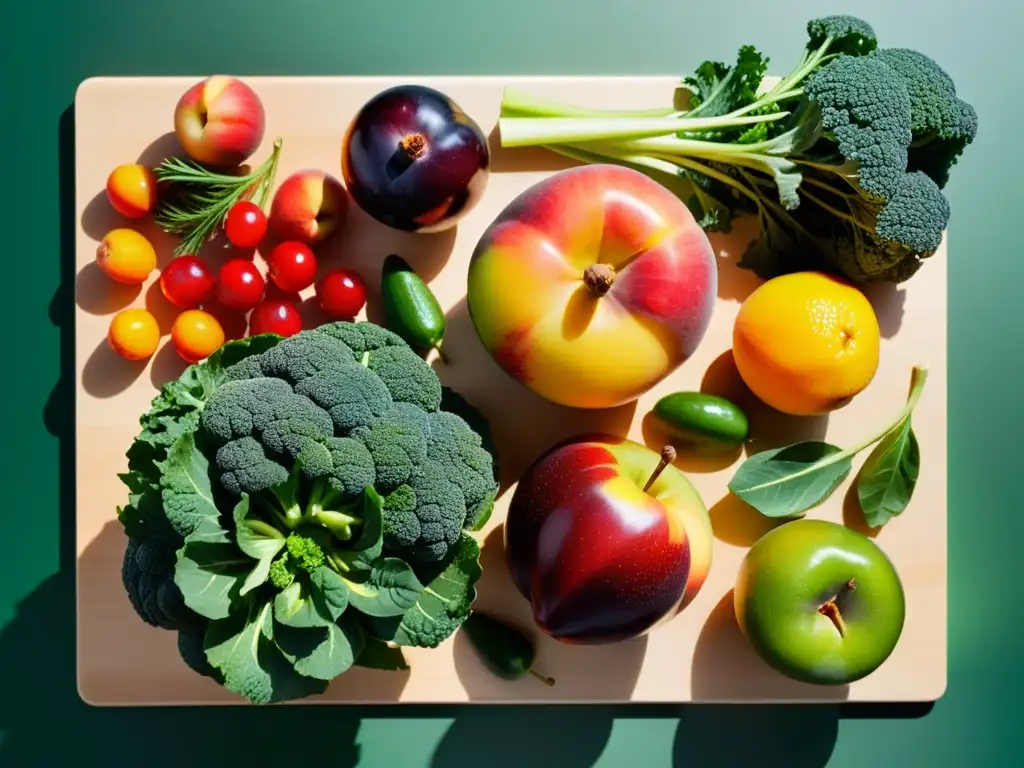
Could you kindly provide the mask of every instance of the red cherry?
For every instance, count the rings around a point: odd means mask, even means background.
[[[198,307],[210,301],[214,295],[216,281],[214,275],[203,261],[192,255],[184,255],[174,258],[161,273],[160,282],[161,290],[169,302],[179,309],[190,309]]]
[[[253,262],[243,258],[236,258],[225,262],[220,271],[217,287],[217,296],[220,303],[229,308],[244,312],[252,309],[263,299],[266,286],[266,282]]]
[[[315,279],[317,270],[317,261],[311,249],[305,244],[298,241],[285,241],[276,245],[268,257],[269,271],[269,277],[278,287],[287,292],[299,292],[312,285]]]
[[[248,200],[243,200],[236,203],[230,208],[225,221],[224,230],[229,242],[237,248],[250,249],[257,247],[266,235],[268,224],[266,216],[259,206]]]
[[[333,317],[350,319],[355,317],[364,307],[366,300],[366,288],[365,283],[359,274],[343,269],[338,269],[328,273],[318,282],[316,290],[320,304],[326,314]]]
[[[249,329],[249,335],[253,336],[265,333],[273,333],[285,337],[294,335],[302,331],[302,321],[297,307],[293,303],[285,301],[269,300],[261,303],[255,307],[250,316]]]

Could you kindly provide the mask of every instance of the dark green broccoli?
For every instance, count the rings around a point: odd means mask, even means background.
[[[460,489],[463,505],[457,516],[461,518],[464,526],[468,528],[475,528],[483,515],[489,514],[495,498],[497,489],[494,479],[494,465],[492,455],[484,445],[482,436],[471,429],[464,419],[452,413],[440,411],[429,415],[427,454],[440,467],[446,478]]]
[[[177,642],[179,654],[188,667],[197,673],[210,678],[221,684],[224,684],[224,676],[222,672],[209,664],[204,648],[206,626],[199,628],[179,631]]]
[[[647,174],[681,197],[705,230],[728,231],[734,218],[752,214],[760,224],[760,235],[738,263],[766,279],[789,272],[819,269],[838,273],[858,282],[877,280],[900,282],[910,278],[937,249],[951,212],[942,192],[952,167],[978,132],[976,111],[957,95],[954,81],[926,54],[904,48],[880,48],[873,27],[858,17],[834,14],[807,23],[807,42],[794,68],[771,84],[764,81],[768,60],[751,45],[741,46],[734,65],[708,61],[683,81],[691,107],[631,112],[585,111],[509,90],[502,101],[502,141],[513,146],[547,146],[587,162],[610,162]]]
[[[296,393],[306,396],[330,415],[336,430],[346,433],[357,427],[369,425],[386,414],[394,402],[384,381],[364,366],[352,360],[339,369],[318,372],[300,381],[295,387]]]
[[[407,554],[415,562],[429,563],[442,560],[459,537],[465,520],[466,501],[459,486],[450,479],[451,472],[441,463],[429,457],[418,465],[409,480],[384,498],[384,517],[385,549],[391,552]]]
[[[174,568],[177,550],[181,545],[181,541],[170,537],[164,538],[157,537],[140,540],[129,538],[122,564],[122,582],[134,610],[146,623],[159,628],[178,630],[199,627],[203,620],[185,604],[181,591],[174,581]]]
[[[948,181],[951,170],[965,149],[976,137],[978,122],[976,111],[972,106],[958,97],[953,79],[930,57],[918,51],[905,48],[889,48],[876,50],[874,55],[896,71],[909,91],[913,139],[909,148],[908,171],[920,170],[932,178],[941,190]]]
[[[394,403],[387,415],[368,427],[354,429],[351,435],[367,448],[374,461],[377,479],[376,488],[382,493],[387,493],[408,480],[414,470],[427,457],[426,413],[409,403]]]

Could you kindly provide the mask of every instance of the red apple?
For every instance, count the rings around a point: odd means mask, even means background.
[[[541,396],[569,407],[608,408],[637,399],[690,357],[698,347],[709,326],[717,295],[717,262],[709,240],[683,201],[646,175],[622,166],[595,164],[564,170],[527,189],[501,212],[482,235],[472,257],[468,275],[467,306],[478,336],[498,364],[510,375]]]
[[[295,240],[311,245],[321,241],[338,228],[346,213],[348,201],[346,188],[335,178],[319,170],[304,170],[292,174],[284,180],[275,195],[271,208],[269,222],[276,235],[282,240]]]
[[[212,76],[190,87],[177,103],[174,115],[175,132],[179,142],[190,157],[198,162],[216,166],[236,166],[246,161],[259,147],[263,139],[265,128],[265,113],[261,100],[251,88],[239,79],[226,76]]]
[[[598,644],[639,637],[673,616],[693,599],[708,575],[712,552],[712,532],[707,509],[692,483],[671,464],[675,451],[666,447],[661,456],[645,446],[622,437],[599,434],[578,437],[553,447],[531,466],[517,485],[505,521],[506,556],[512,578],[519,592],[531,602],[534,619],[542,632],[569,644]]]

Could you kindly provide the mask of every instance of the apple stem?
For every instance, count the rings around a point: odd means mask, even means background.
[[[550,687],[555,685],[555,680],[552,678],[544,675],[531,668],[532,669],[528,670],[530,674],[542,682],[546,685]]]
[[[837,602],[841,594],[823,604],[817,611],[827,617],[833,623],[840,635],[840,637],[844,637],[846,633],[846,627],[845,622],[839,609]],[[854,579],[850,579],[845,586],[845,591],[852,591],[856,589],[856,584]]]
[[[400,141],[400,148],[407,155],[409,159],[414,160],[422,156],[426,149],[427,145],[426,137],[421,133],[414,133],[406,136]]]
[[[649,478],[643,489],[644,492],[648,491],[666,467],[674,461],[677,455],[675,448],[667,444],[661,451],[661,460]]]
[[[616,275],[614,268],[606,264],[596,263],[587,267],[584,272],[583,279],[584,283],[594,296],[598,298],[602,297],[609,291],[615,281]]]

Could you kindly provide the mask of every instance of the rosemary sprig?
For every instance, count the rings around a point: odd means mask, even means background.
[[[215,236],[233,205],[242,199],[250,199],[262,208],[266,205],[276,172],[282,141],[279,137],[274,141],[272,154],[264,163],[247,175],[233,176],[214,172],[191,160],[175,157],[166,159],[154,170],[158,181],[172,183],[176,188],[170,199],[162,197],[154,217],[155,222],[163,231],[181,238],[174,252],[175,256],[186,254],[195,255],[207,240]]]

